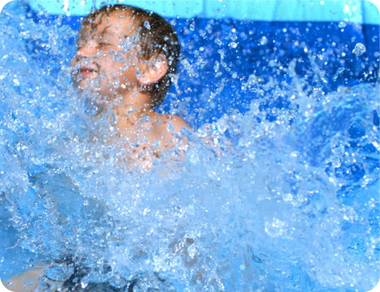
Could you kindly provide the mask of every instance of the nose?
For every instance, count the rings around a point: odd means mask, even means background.
[[[75,56],[77,60],[79,60],[83,58],[87,58],[95,55],[98,53],[98,49],[97,44],[94,40],[89,40],[83,45],[77,48],[76,56]]]
[[[99,50],[97,43],[94,39],[90,39],[80,45],[78,45],[77,51],[74,57],[71,62],[72,67],[73,66],[79,61],[83,59],[95,56],[98,52],[98,48]]]
[[[89,40],[82,45],[78,45],[76,54],[74,56],[70,64],[71,66],[75,66],[78,62],[82,60],[90,57],[95,55],[97,50],[96,44],[93,40]]]

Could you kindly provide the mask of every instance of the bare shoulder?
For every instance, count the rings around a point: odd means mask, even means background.
[[[177,116],[173,115],[167,115],[168,117],[168,121],[169,119],[171,123],[174,128],[173,132],[179,132],[184,127],[186,127],[190,129],[190,126],[181,118]]]
[[[161,120],[162,124],[162,126],[166,128],[165,130],[169,132],[176,133],[181,131],[183,127],[191,128],[183,119],[177,116],[168,114],[166,115],[161,115],[159,116]]]
[[[173,134],[180,132],[184,127],[191,128],[183,119],[179,117],[174,115],[170,115],[156,114],[153,119],[153,125],[154,123],[152,134],[152,138],[160,142],[159,151],[165,151],[176,146],[179,142],[184,144],[184,141],[179,141]]]

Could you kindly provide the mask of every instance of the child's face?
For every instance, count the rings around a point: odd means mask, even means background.
[[[109,15],[99,15],[94,19],[95,29],[91,29],[91,25],[87,25],[81,28],[79,35],[77,52],[71,63],[74,68],[72,75],[73,82],[78,89],[82,91],[89,88],[91,92],[97,92],[103,97],[109,98],[137,88],[138,84],[138,75],[143,62],[138,59],[138,46],[135,41],[137,33],[133,22],[130,18],[128,11],[125,12],[114,12]]]

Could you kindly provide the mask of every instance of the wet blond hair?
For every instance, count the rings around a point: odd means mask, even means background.
[[[136,25],[136,28],[139,34],[138,44],[141,49],[140,56],[144,59],[148,60],[152,57],[161,55],[165,57],[167,62],[168,68],[166,74],[159,80],[152,85],[148,87],[148,92],[152,99],[152,106],[155,107],[163,101],[172,83],[171,75],[176,72],[176,68],[180,55],[180,44],[175,30],[166,20],[159,15],[153,12],[149,12],[137,7],[121,4],[116,4],[112,5],[106,5],[99,9],[93,11],[83,19],[82,26],[90,25],[94,29],[99,23],[95,24],[95,19],[99,14],[101,17],[99,22],[104,15],[108,16],[114,12],[118,11],[123,12],[129,12]]]

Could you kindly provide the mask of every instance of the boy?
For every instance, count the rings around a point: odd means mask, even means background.
[[[95,102],[100,108],[113,111],[116,120],[115,125],[126,142],[126,148],[130,147],[136,158],[143,153],[159,156],[166,150],[175,146],[177,141],[171,133],[177,133],[184,127],[190,127],[182,119],[176,116],[158,114],[153,110],[164,98],[171,85],[171,74],[175,72],[176,66],[180,53],[180,46],[176,33],[170,24],[158,15],[152,12],[147,12],[141,9],[125,5],[108,5],[97,11],[93,12],[84,19],[79,35],[77,52],[71,63],[73,68],[72,77],[74,84],[80,91],[90,95]]]
[[[158,114],[153,110],[164,98],[171,84],[170,74],[174,73],[180,52],[180,47],[176,33],[169,23],[157,14],[127,5],[108,5],[98,10],[93,12],[84,19],[79,35],[77,52],[71,63],[73,68],[72,77],[75,86],[86,95],[90,95],[95,104],[101,109],[113,112],[116,119],[115,125],[126,142],[126,147],[131,147],[135,158],[145,154],[144,160],[148,160],[147,156],[159,156],[166,150],[175,146],[178,140],[171,134],[178,132],[184,127],[190,127],[182,119],[176,116]],[[45,272],[45,266],[40,266],[4,282],[7,288],[13,291],[34,291],[40,287],[41,279]],[[47,285],[58,287],[64,287],[62,291],[66,291],[64,282],[55,282],[48,279],[43,282]],[[106,290],[111,288],[105,286],[96,291]],[[76,291],[74,286],[69,291]]]

